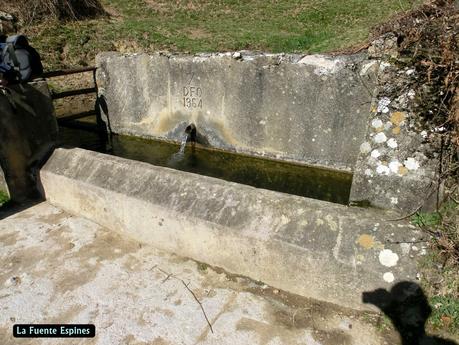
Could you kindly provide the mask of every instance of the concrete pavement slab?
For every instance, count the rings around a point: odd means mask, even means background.
[[[43,202],[0,220],[0,338],[3,344],[86,344],[90,345],[141,344],[169,345],[176,344],[261,344],[265,345],[284,344],[333,345],[340,344],[396,344],[397,335],[390,332],[382,332],[372,324],[379,318],[376,314],[354,311],[292,295],[244,277],[226,274],[223,270],[155,250],[80,217],[74,216]],[[91,323],[96,325],[96,337],[91,339],[15,339],[12,335],[12,325],[21,323]]]

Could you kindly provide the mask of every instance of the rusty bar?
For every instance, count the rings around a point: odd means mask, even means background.
[[[52,93],[52,99],[58,99],[71,96],[80,95],[85,94],[94,93],[98,90],[94,87],[90,88],[85,88],[83,89],[66,91],[58,93]]]
[[[97,114],[96,110],[91,110],[89,111],[83,112],[66,116],[57,118],[58,124],[62,124],[67,122],[70,121],[79,119],[90,116],[97,115]]]
[[[60,126],[68,128],[86,130],[86,131],[98,133],[103,132],[100,127],[96,124],[89,123],[78,121],[73,120],[69,120],[60,124]]]
[[[44,72],[42,76],[45,78],[49,78],[61,76],[74,74],[87,72],[91,71],[95,71],[98,67],[91,66],[89,67],[78,68],[66,70],[58,70],[54,71]]]

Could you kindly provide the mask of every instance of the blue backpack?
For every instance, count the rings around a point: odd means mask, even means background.
[[[14,52],[14,48],[10,44],[6,43],[0,43],[0,73],[4,79],[5,79],[10,83],[19,81],[20,77],[19,72],[20,68]]]
[[[6,61],[5,56],[7,53],[8,48],[8,44],[6,43],[0,43],[0,73],[5,73],[11,70],[12,68]]]
[[[0,44],[1,49],[0,52],[0,74],[3,69],[4,73],[15,73],[20,81],[29,81],[33,74],[32,63],[32,57],[28,48],[28,42],[26,37],[22,35],[15,35],[7,38],[6,43]]]

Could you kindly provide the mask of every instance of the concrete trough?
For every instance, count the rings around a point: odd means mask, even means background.
[[[180,142],[188,125],[194,123],[203,144],[228,151],[352,172],[354,176],[350,199],[355,204],[366,204],[385,209],[395,209],[408,214],[423,205],[426,210],[434,206],[438,160],[430,158],[431,147],[425,141],[416,122],[417,117],[410,113],[408,103],[401,105],[400,100],[410,98],[405,93],[394,99],[377,96],[388,88],[380,83],[392,74],[394,86],[404,74],[388,62],[373,59],[364,54],[336,56],[322,55],[270,54],[245,52],[186,55],[162,54],[124,54],[108,52],[97,55],[97,84],[103,119],[112,133]]]
[[[390,286],[400,280],[414,280],[416,276],[416,258],[422,251],[413,251],[409,243],[422,235],[406,222],[387,221],[394,214],[368,209],[349,207],[256,188],[80,149],[62,149],[57,149],[40,172],[42,190],[47,200],[71,213],[83,216],[101,225],[163,250],[223,268],[230,272],[247,276],[292,293],[357,309],[370,309],[361,300],[363,292]]]
[[[185,127],[191,123],[195,124],[199,133],[211,147],[258,156],[298,162],[352,171],[367,128],[368,114],[375,82],[375,68],[364,67],[369,63],[364,54],[338,57],[315,55],[233,53],[200,54],[196,56],[153,54],[135,54],[127,55],[110,52],[97,55],[97,78],[99,96],[105,100],[104,119],[114,133],[151,138],[181,141]]]

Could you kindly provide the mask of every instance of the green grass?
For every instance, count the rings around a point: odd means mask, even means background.
[[[429,325],[435,329],[440,329],[445,330],[453,334],[459,334],[459,299],[454,298],[450,297],[439,296],[435,296],[429,300],[432,307],[432,313],[429,319]]]
[[[197,262],[197,266],[198,270],[202,272],[206,272],[209,266],[207,264],[199,262]]]
[[[457,221],[459,218],[459,206],[456,202],[448,201],[436,212],[430,213],[420,212],[412,217],[411,222],[422,229],[432,231],[435,235],[430,242],[430,249],[427,255],[423,257],[420,263],[420,271],[422,275],[421,283],[432,307],[432,314],[427,323],[428,327],[434,331],[438,330],[459,336],[459,263],[457,260],[457,251],[459,247],[459,225]]]
[[[42,54],[48,68],[76,65],[92,64],[95,53],[102,50],[145,51],[168,50],[174,52],[210,52],[248,49],[275,52],[297,52],[312,53],[332,51],[360,43],[366,40],[372,27],[398,12],[411,9],[422,1],[416,0],[349,0],[345,1],[327,0],[254,0],[250,1],[236,0],[102,0],[103,4],[113,15],[108,19],[93,20],[63,23],[46,23],[28,28],[26,32]]]
[[[0,190],[0,206],[1,206],[10,200],[8,195],[4,192]]]
[[[426,227],[431,227],[439,225],[441,222],[441,214],[438,212],[427,213],[423,212],[418,212],[412,217],[411,222],[415,225],[421,227],[425,226]]]

